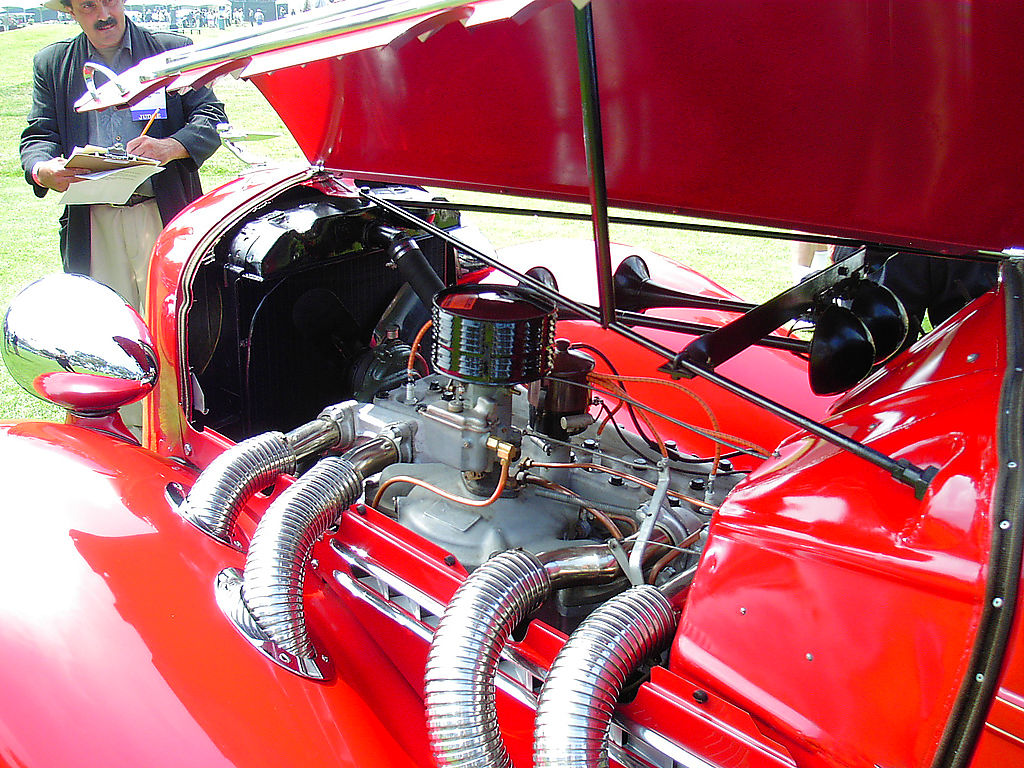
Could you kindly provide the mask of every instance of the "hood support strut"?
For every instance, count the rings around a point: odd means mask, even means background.
[[[601,326],[621,333],[635,339],[639,336],[633,329],[627,329],[616,321],[614,286],[611,258],[607,196],[592,4],[590,0],[573,0],[576,41],[580,80],[585,153],[588,167],[589,195],[595,241],[598,278],[599,315],[597,319]],[[668,368],[672,375],[699,376],[864,459],[889,472],[895,479],[913,488],[917,498],[921,498],[937,470],[933,468],[920,469],[904,459],[899,461],[830,429],[715,373],[699,363],[695,363],[644,339],[643,345],[670,360]],[[697,341],[709,340],[715,334],[708,334]]]
[[[590,0],[574,0],[574,15],[580,82],[584,146],[588,169],[589,195],[596,251],[600,321],[602,327],[609,328],[615,321],[615,302],[613,290],[607,195],[597,67],[592,5]]]

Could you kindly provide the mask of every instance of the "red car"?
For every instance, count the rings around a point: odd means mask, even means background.
[[[89,110],[234,74],[258,86],[292,131],[310,167],[255,170],[197,200],[166,228],[154,250],[145,323],[108,289],[64,275],[29,286],[6,312],[2,348],[9,371],[28,390],[68,409],[67,423],[4,423],[0,437],[4,501],[0,542],[0,763],[10,766],[516,766],[686,768],[989,768],[1024,765],[1024,662],[1019,619],[1024,451],[1024,273],[1013,248],[1024,246],[1021,3],[570,0],[357,1],[296,15],[247,37],[169,52],[81,99]],[[748,304],[683,265],[608,238],[611,205],[662,228],[707,227],[666,213],[718,219],[721,234],[789,238],[835,246],[835,263],[761,305]],[[532,242],[493,252],[461,219],[471,210],[568,217],[536,200],[590,202],[593,240]],[[433,195],[426,187],[524,194],[501,209]],[[116,409],[144,397],[142,440],[124,428]]]

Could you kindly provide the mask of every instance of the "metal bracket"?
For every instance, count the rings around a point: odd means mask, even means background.
[[[235,568],[228,568],[218,574],[215,585],[215,596],[217,604],[239,633],[254,648],[276,664],[299,676],[318,681],[325,682],[334,678],[334,671],[328,656],[319,654],[306,658],[285,651],[259,629],[244,603],[241,593],[243,581],[242,573]]]
[[[92,62],[85,62],[82,69],[83,77],[88,91],[93,100],[98,101],[102,100],[99,91],[94,81],[95,72],[99,72],[107,77],[115,86],[123,97],[128,93],[128,88],[121,83],[118,78],[118,74],[108,67],[98,63]]]

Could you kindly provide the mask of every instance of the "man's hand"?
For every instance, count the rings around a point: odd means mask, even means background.
[[[61,193],[65,192],[72,183],[80,181],[82,176],[89,174],[90,170],[65,167],[67,160],[61,157],[38,163],[34,169],[34,176],[40,185]]]
[[[155,138],[148,136],[140,136],[129,141],[125,147],[126,153],[158,160],[161,165],[165,165],[173,160],[187,158],[189,154],[182,144],[174,138]]]

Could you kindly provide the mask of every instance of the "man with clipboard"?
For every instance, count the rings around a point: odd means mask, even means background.
[[[50,190],[64,192],[86,172],[70,168],[67,160],[78,146],[107,147],[157,161],[164,169],[144,182],[124,204],[67,205],[61,218],[60,250],[65,271],[90,275],[118,291],[128,302],[143,312],[150,254],[158,233],[185,205],[202,193],[197,168],[219,147],[218,124],[227,121],[223,106],[208,86],[180,95],[159,91],[130,110],[106,110],[84,114],[74,111],[73,103],[86,89],[82,66],[90,61],[119,74],[146,57],[191,43],[188,38],[174,33],[149,31],[126,18],[122,0],[47,0],[46,6],[69,13],[83,29],[78,37],[46,46],[34,58],[33,100],[19,148],[26,179],[40,198]]]

